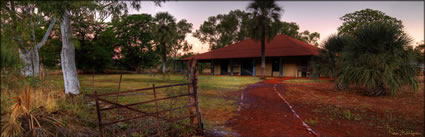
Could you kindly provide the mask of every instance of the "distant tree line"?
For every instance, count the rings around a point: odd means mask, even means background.
[[[214,16],[210,17],[200,25],[200,28],[196,30],[193,34],[194,37],[198,38],[201,42],[209,44],[210,51],[227,46],[246,39],[251,38],[252,30],[251,32],[252,24],[252,17],[250,17],[250,13],[240,10],[233,10],[226,14],[221,14]],[[280,17],[271,27],[270,30],[273,30],[275,34],[284,34],[313,45],[319,46],[318,40],[320,39],[320,34],[317,32],[310,33],[308,30],[302,31],[299,30],[299,26],[294,22],[290,22],[280,21]]]

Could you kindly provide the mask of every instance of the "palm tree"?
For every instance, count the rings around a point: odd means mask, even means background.
[[[155,31],[154,35],[155,39],[159,42],[159,45],[158,50],[161,52],[162,56],[162,73],[165,74],[166,70],[167,52],[168,54],[167,50],[170,50],[171,45],[172,45],[175,35],[177,35],[175,31],[176,25],[176,19],[171,15],[167,12],[160,12],[155,15],[154,21],[156,24],[154,31]]]
[[[247,9],[249,11],[250,21],[251,37],[256,40],[261,42],[261,78],[264,79],[265,77],[265,43],[266,37],[268,41],[272,39],[277,33],[273,28],[280,24],[280,19],[281,13],[283,10],[272,0],[255,0],[254,2],[250,3]]]
[[[365,25],[359,28],[352,33],[354,41],[346,44],[340,57],[341,65],[341,71],[336,81],[338,83],[343,83],[343,85],[356,85],[366,88],[366,95],[375,96],[381,96],[385,95],[387,90],[390,89],[392,95],[396,94],[404,85],[409,85],[413,90],[417,89],[418,85],[415,77],[418,69],[414,62],[415,62],[415,54],[412,54],[407,48],[411,41],[407,34],[400,30],[397,26],[386,23],[377,22]]]

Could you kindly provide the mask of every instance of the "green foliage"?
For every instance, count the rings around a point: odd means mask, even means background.
[[[191,33],[192,32],[192,28],[193,24],[192,23],[188,23],[186,19],[181,19],[183,20],[178,21],[176,25],[177,26],[176,30],[177,34],[174,42],[172,46],[171,54],[173,54],[175,58],[177,55],[179,50],[180,51],[187,52],[192,49],[192,45],[190,44],[185,40],[186,36],[187,33]]]
[[[1,51],[0,58],[1,60],[0,65],[2,73],[6,71],[12,70],[17,68],[19,65],[21,61],[19,58],[17,46],[14,42],[15,41],[10,40],[10,35],[4,35],[2,30],[1,37],[2,37],[1,42],[1,48],[0,53]]]
[[[401,30],[403,29],[402,21],[395,18],[387,15],[383,12],[376,10],[369,9],[365,9],[363,10],[357,11],[353,13],[349,13],[340,18],[344,23],[343,24],[343,25],[338,28],[338,32],[341,34],[347,33],[351,33],[362,26],[362,25],[369,24],[375,22],[384,22],[393,26]]]
[[[313,71],[312,75],[313,77],[326,76],[330,77],[335,78],[338,76],[338,71],[340,66],[338,64],[338,57],[341,53],[345,45],[349,44],[352,40],[351,36],[345,35],[331,35],[324,43],[323,48],[320,52],[318,56],[314,56],[312,59],[311,66]]]
[[[248,27],[249,27],[251,37],[255,39],[260,41],[260,40],[264,41],[265,39],[270,40],[276,35],[278,30],[272,28],[276,28],[281,25],[280,24],[280,20],[281,12],[283,12],[283,10],[272,0],[265,1],[259,0],[255,0],[254,2],[250,3],[247,9],[249,12],[249,16],[250,18]]]
[[[298,39],[300,35],[299,28],[298,24],[297,24],[294,22],[280,22],[279,28],[274,28],[277,29],[278,29],[278,33],[280,34],[284,34],[294,38],[297,38]]]
[[[214,16],[209,17],[208,19],[201,24],[200,28],[193,33],[193,36],[197,38],[202,42],[210,44],[210,50],[214,50],[218,48],[221,48],[246,39],[251,36],[252,31],[249,30],[249,14],[244,11],[238,10],[233,10],[226,14],[221,14]],[[318,32],[310,33],[309,31],[299,32],[299,27],[296,23],[292,22],[279,22],[273,26],[277,34],[284,34],[303,41],[317,46],[320,35]]]
[[[280,22],[280,24],[275,26],[278,28],[274,28],[272,29],[276,29],[278,34],[284,34],[297,39],[313,45],[318,46],[319,45],[318,41],[320,38],[320,34],[317,32],[310,33],[308,30],[302,31],[304,32],[299,32],[299,25],[294,22]]]
[[[403,85],[408,85],[413,89],[417,89],[418,85],[415,79],[417,67],[414,61],[416,56],[407,50],[407,47],[411,41],[409,37],[397,26],[382,22],[376,22],[371,24],[362,26],[353,32],[354,40],[355,41],[345,46],[341,56],[341,72],[337,78],[337,82],[346,85],[352,84],[364,87],[368,89],[366,94],[369,95],[376,96],[385,95],[385,91],[390,87],[391,94],[394,95],[401,89]]]
[[[248,26],[248,13],[240,10],[233,10],[226,14],[220,14],[216,16],[212,16],[208,18],[208,20],[203,22],[198,30],[192,34],[194,37],[198,38],[201,42],[210,44],[210,50],[215,50],[215,49],[227,46],[245,39],[249,37]]]
[[[110,45],[103,45],[96,43],[87,43],[86,45],[81,47],[80,49],[76,50],[76,56],[77,68],[81,69],[85,71],[91,71],[95,70],[97,72],[102,72],[107,68],[111,66],[113,62],[112,58],[114,54],[113,53],[113,47]]]
[[[425,55],[424,49],[425,51],[425,45],[423,42],[422,44],[418,44],[414,49],[413,51],[416,56],[416,59],[418,63],[422,63],[423,65],[424,61]]]
[[[61,44],[61,40],[58,38],[56,38],[49,41],[47,41],[45,45],[41,48],[40,47],[39,54],[41,59],[40,60],[42,64],[46,67],[51,68],[57,68],[60,66],[60,62]]]
[[[418,86],[415,78],[418,68],[416,64],[417,56],[414,51],[409,45],[411,40],[403,30],[402,22],[392,17],[386,16],[383,12],[367,9],[344,15],[341,19],[345,21],[339,29],[339,33],[328,38],[324,45],[323,49],[318,56],[314,57],[312,62],[313,76],[328,76],[336,78],[336,82],[335,87],[338,89],[345,88],[352,85],[366,88],[365,94],[372,96],[380,96],[385,95],[389,89],[392,95],[396,94],[401,90],[404,85],[409,85],[411,89],[416,90]]]
[[[153,20],[154,24],[152,33],[154,41],[155,46],[155,50],[161,55],[162,59],[163,66],[167,64],[167,56],[171,54],[176,58],[178,52],[181,51],[186,52],[192,48],[192,46],[185,39],[186,34],[191,32],[192,24],[187,22],[184,18],[176,23],[176,19],[172,15],[167,12],[160,12],[155,15]],[[162,72],[165,73],[164,66]]]
[[[146,14],[137,14],[124,17],[120,20],[116,20],[111,23],[112,27],[109,28],[103,33],[103,37],[110,38],[105,40],[109,41],[109,44],[114,46],[121,51],[116,53],[119,65],[123,65],[126,69],[133,70],[137,70],[142,67],[151,67],[155,65],[158,57],[155,51],[153,51],[153,42],[152,44],[153,36],[152,32],[153,28],[153,19],[150,15]],[[102,43],[108,44],[106,41]]]

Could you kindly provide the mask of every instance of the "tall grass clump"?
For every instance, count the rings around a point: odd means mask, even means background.
[[[9,104],[2,119],[1,137],[15,137],[19,136],[38,137],[74,136],[92,136],[93,132],[84,127],[78,127],[77,120],[61,111],[66,97],[63,91],[59,90],[48,90],[41,88],[33,88],[28,85],[23,89],[16,89],[12,91],[7,91],[7,93],[2,94],[2,104],[5,99],[13,100]]]

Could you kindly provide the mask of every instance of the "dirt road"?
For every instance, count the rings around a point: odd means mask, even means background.
[[[279,80],[267,80],[263,82],[251,85],[242,91],[244,95],[241,106],[240,115],[239,115],[232,119],[229,126],[241,136],[257,137],[272,136],[314,136],[308,133],[305,127],[303,126],[301,121],[295,117],[295,116],[291,111],[288,105],[283,102],[281,98],[274,92],[273,87]],[[277,86],[278,92],[284,92],[280,86],[283,86],[279,84]]]

